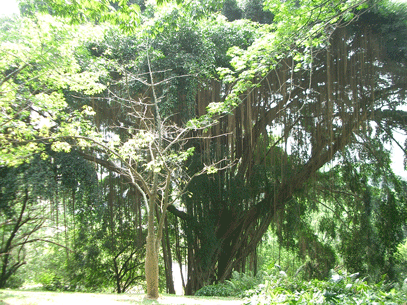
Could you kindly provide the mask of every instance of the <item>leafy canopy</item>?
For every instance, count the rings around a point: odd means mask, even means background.
[[[77,110],[67,108],[67,104],[64,92],[68,90],[90,95],[101,92],[106,87],[98,82],[101,71],[83,71],[77,60],[75,53],[76,49],[89,34],[98,35],[98,30],[89,25],[77,27],[70,26],[58,19],[47,15],[40,15],[35,18],[23,18],[14,22],[5,20],[1,25],[0,38],[0,93],[0,136],[1,156],[0,165],[12,165],[20,163],[28,156],[43,149],[44,145],[41,140],[52,138],[54,148],[61,150],[69,150],[67,143],[57,142],[65,137],[86,134],[88,127],[86,118],[94,112],[88,107]]]

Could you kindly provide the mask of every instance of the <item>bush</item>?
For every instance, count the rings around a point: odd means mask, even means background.
[[[65,291],[70,290],[69,285],[65,284],[62,278],[54,273],[50,272],[43,272],[39,277],[38,282],[42,285],[44,290],[51,291]]]
[[[407,302],[407,295],[405,289],[397,289],[388,283],[383,282],[375,285],[369,285],[366,281],[357,279],[357,273],[349,276],[336,274],[328,281],[321,281],[317,280],[309,281],[304,281],[288,277],[282,277],[277,275],[271,276],[262,284],[257,287],[246,300],[245,304],[249,305],[268,304],[352,304],[403,304]]]
[[[264,276],[266,276],[266,273],[261,273],[255,276],[250,272],[248,273],[240,273],[235,271],[232,273],[232,277],[231,279],[226,281],[226,282],[232,289],[234,293],[234,296],[243,297],[247,295],[247,291],[251,290],[253,289],[264,281]]]
[[[219,283],[221,284],[217,284],[205,286],[198,290],[195,294],[197,296],[221,296],[223,297],[234,296],[234,292],[231,286],[225,283]]]
[[[25,281],[24,280],[20,275],[19,273],[13,275],[7,280],[5,288],[17,289],[22,287]]]
[[[225,283],[221,283],[217,284],[209,285],[202,288],[195,293],[196,296],[229,296],[242,297],[246,296],[246,291],[253,289],[263,281],[263,274],[255,276],[251,273],[241,273],[234,271],[230,280],[226,280]]]

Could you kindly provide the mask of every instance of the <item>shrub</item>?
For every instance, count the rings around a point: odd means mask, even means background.
[[[231,296],[235,296],[234,292],[231,286],[225,283],[220,283],[218,284],[217,284],[205,286],[198,290],[195,294],[197,296],[220,296],[224,297]]]
[[[224,282],[229,285],[232,289],[234,293],[233,296],[243,297],[247,295],[247,291],[251,290],[253,289],[264,281],[264,276],[266,276],[266,273],[259,273],[258,275],[254,276],[251,272],[247,273],[241,273],[234,271],[232,274],[232,278]]]
[[[21,274],[14,274],[7,280],[5,288],[17,289],[22,287],[25,281],[24,280],[20,275]]]
[[[194,295],[201,296],[230,296],[241,297],[248,296],[246,292],[253,289],[263,282],[264,273],[262,273],[254,277],[252,273],[241,273],[234,271],[230,280],[227,280],[223,283],[215,284],[206,286],[197,291]]]
[[[39,275],[38,282],[42,285],[44,290],[51,291],[66,291],[71,290],[68,284],[63,282],[65,281],[61,278],[61,277],[54,273],[50,272],[44,272]]]
[[[331,280],[327,281],[311,280],[313,281],[304,281],[288,277],[271,276],[266,280],[264,284],[259,285],[249,298],[246,299],[245,304],[249,305],[268,304],[349,304],[386,304],[390,305],[403,304],[407,302],[407,297],[406,292],[402,289],[397,289],[384,282],[374,285],[369,285],[366,281],[358,279],[356,274],[345,276],[334,275]]]

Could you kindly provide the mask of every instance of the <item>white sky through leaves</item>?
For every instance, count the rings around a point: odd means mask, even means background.
[[[9,15],[11,15],[15,13],[17,14],[19,13],[17,1],[15,0],[0,0],[0,16]]]

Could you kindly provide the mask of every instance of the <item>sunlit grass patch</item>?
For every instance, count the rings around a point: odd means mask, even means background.
[[[230,298],[196,297],[179,296],[163,294],[158,300],[146,300],[144,294],[133,294],[81,293],[59,292],[31,291],[9,290],[0,290],[0,299],[4,303],[0,303],[0,305],[49,305],[53,304],[64,305],[91,305],[95,304],[102,305],[153,305],[166,304],[189,305],[216,305],[220,304],[229,305],[235,305],[242,304],[242,300]]]

